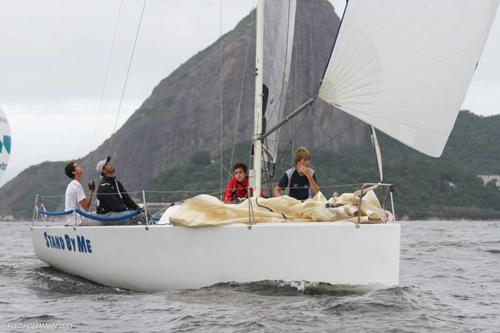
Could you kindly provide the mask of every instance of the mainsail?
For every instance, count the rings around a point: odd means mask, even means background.
[[[464,99],[486,41],[499,4],[499,0],[450,0],[428,1],[372,0],[356,0],[348,2],[332,55],[319,92],[320,98],[338,108],[372,125],[401,142],[430,156],[439,157],[442,153]]]
[[[296,0],[269,0],[264,2],[264,42],[263,68],[264,100],[263,106],[264,112],[264,125],[263,132],[275,126],[283,117],[283,113],[285,105],[285,99],[288,87],[288,82],[291,63],[296,9]],[[277,155],[279,130],[267,136],[263,149],[264,153],[264,170],[272,176]]]

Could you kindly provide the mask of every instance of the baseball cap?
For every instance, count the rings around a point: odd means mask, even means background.
[[[96,168],[96,172],[97,170],[98,175],[102,175],[102,171],[104,167],[111,159],[111,157],[109,156],[107,156],[106,159],[101,160],[97,163]]]

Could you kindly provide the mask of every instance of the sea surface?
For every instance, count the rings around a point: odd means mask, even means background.
[[[29,223],[21,222],[0,223],[0,332],[260,332],[500,332],[500,222],[438,221],[402,222],[400,286],[381,290],[324,286],[320,286],[304,282],[286,283],[277,281],[245,284],[222,284],[196,290],[175,290],[158,293],[139,293],[102,286],[54,270],[38,260],[34,254],[30,238]]]

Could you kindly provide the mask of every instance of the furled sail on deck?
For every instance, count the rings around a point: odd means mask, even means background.
[[[497,11],[499,0],[450,0],[428,1],[370,0],[354,0],[348,2],[332,55],[319,92],[320,98],[340,109],[372,125],[403,143],[430,156],[439,157],[442,153],[464,99]]]
[[[267,103],[263,105],[266,128],[269,129],[276,125],[283,117],[291,62],[295,22],[296,4],[296,0],[268,0],[264,2],[264,42],[263,83],[268,90],[267,97]],[[273,167],[277,155],[279,131],[276,131],[267,137],[264,146],[264,168],[272,177]]]

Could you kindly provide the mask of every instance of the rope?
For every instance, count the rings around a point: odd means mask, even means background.
[[[255,200],[255,202],[258,207],[266,209],[272,213],[274,213],[274,210],[269,207],[262,205],[258,203],[258,197],[256,197]],[[285,214],[281,212],[277,212],[282,215],[282,217],[286,220],[287,218]]]
[[[172,190],[168,191],[154,190],[145,190],[144,193],[166,193],[164,194],[173,193],[203,193],[207,194],[220,193],[218,190],[210,189],[206,189],[202,190]],[[349,184],[324,185],[321,186],[321,188],[349,187],[358,186],[360,183],[351,183]],[[46,198],[61,198],[66,195],[51,195],[49,196],[39,195],[39,199]],[[138,191],[136,192],[126,192],[129,194],[141,194],[143,191]],[[115,195],[118,193],[103,193],[102,195]],[[296,188],[301,188],[300,186]],[[49,213],[51,212],[46,212]]]
[[[249,198],[248,203],[249,222],[251,224],[255,224],[255,218],[254,211],[253,207],[252,202]]]
[[[114,222],[127,220],[140,214],[142,212],[137,210],[123,215],[111,217],[112,216],[100,216],[87,213],[79,209],[76,209],[76,212],[80,215],[88,219],[89,219],[101,222]]]
[[[317,96],[312,96],[307,93],[301,89],[297,87],[294,85],[289,85],[289,86],[293,91],[298,93],[300,94],[308,100],[311,99],[316,100]]]
[[[128,81],[129,76],[135,53],[135,51],[142,22],[147,0],[144,0],[137,29],[131,55],[129,62],[127,71],[124,84],[123,87],[119,105],[112,133],[114,133],[116,129],[123,102],[124,97]]]
[[[231,171],[227,169],[224,165],[221,164],[222,170],[223,168],[223,173],[225,172],[229,177],[229,178],[233,175]]]
[[[291,151],[292,142],[293,142],[303,123],[306,117],[307,116],[303,116],[296,131],[295,129],[285,149],[278,160],[277,159],[276,165],[277,165],[282,162],[283,157],[284,157],[286,152],[290,149]]]
[[[39,210],[38,213],[42,215],[49,216],[61,216],[73,214],[74,210],[64,211],[45,211]]]
[[[94,129],[92,137],[90,150],[94,146],[97,129],[101,115],[103,103],[105,92],[107,86],[111,64],[117,33],[119,24],[119,20],[121,16],[121,13],[124,0],[121,0],[119,7],[117,16],[115,20],[114,30],[113,35],[110,51],[108,57],[106,68],[104,81],[100,98],[100,101]]]
[[[211,189],[209,190],[175,190],[169,191],[151,190],[147,190],[144,192],[149,193],[196,193],[194,192],[200,193],[212,192],[211,193],[217,192],[218,194],[218,190]],[[138,192],[141,193],[143,192]]]
[[[219,191],[218,190],[210,189],[204,189],[200,190],[172,190],[168,191],[154,190],[145,190],[146,193],[219,193]],[[64,195],[39,195],[39,199],[46,198],[62,198],[66,196]],[[137,191],[129,192],[127,191],[128,194],[142,194],[142,191]],[[117,193],[99,193],[99,195],[115,195],[119,193]]]
[[[250,42],[250,34],[248,34],[247,37],[247,41],[243,71],[242,83],[240,88],[240,92],[237,110],[235,130],[233,139],[230,163],[229,167],[231,168],[233,164],[234,154],[237,136],[238,131],[239,127],[240,115],[242,98],[245,85],[246,81],[245,79],[245,75],[247,68],[249,54],[250,46],[249,48]]]
[[[39,214],[46,216],[52,216],[52,217],[69,215],[75,212],[84,217],[90,219],[103,222],[113,222],[125,220],[129,219],[138,215],[142,212],[140,211],[133,211],[129,213],[118,216],[100,216],[91,214],[79,209],[74,210],[64,211],[46,211],[38,210]]]
[[[331,142],[336,139],[341,135],[347,131],[357,126],[361,123],[362,125],[362,121],[361,120],[357,120],[356,122],[339,133],[331,137],[326,141],[319,145],[313,148],[312,149],[312,150],[316,150],[321,148],[325,145]]]
[[[144,193],[159,193],[159,194],[163,193],[167,194],[172,193],[198,193],[213,194],[222,193],[218,190],[212,189],[204,189],[200,190],[171,190],[167,191],[157,190],[145,190]],[[356,186],[360,183],[354,183],[352,184],[329,185],[322,185],[321,188],[328,188],[343,187]],[[39,199],[46,198],[61,198],[66,195],[39,195]],[[126,192],[129,194],[142,194],[142,191],[135,191],[133,192]],[[99,195],[115,195],[118,193],[103,193]]]

